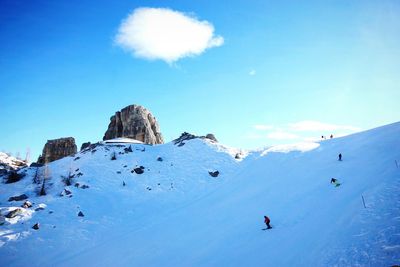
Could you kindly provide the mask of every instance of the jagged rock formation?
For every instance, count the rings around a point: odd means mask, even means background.
[[[160,144],[164,143],[160,130],[158,123],[153,115],[148,110],[141,106],[137,105],[130,105],[115,113],[115,115],[110,118],[110,122],[107,130],[102,140],[107,140],[116,138],[121,137],[131,138],[142,142],[146,144]]]
[[[87,148],[90,147],[91,143],[92,142],[86,142],[82,144],[81,147],[80,151],[82,151]]]
[[[73,154],[77,153],[77,147],[75,143],[75,139],[72,137],[69,137],[65,138],[61,138],[52,140],[48,140],[43,149],[42,155],[38,158],[38,163],[43,164],[51,162]]]
[[[206,135],[205,138],[209,139],[215,142],[219,142],[218,141],[214,135],[214,134],[209,133],[209,134]]]
[[[179,146],[183,146],[185,144],[184,140],[185,141],[197,138],[206,139],[213,140],[211,141],[218,142],[214,135],[212,134],[208,134],[205,136],[198,136],[185,132],[183,133],[182,133],[180,137],[174,140],[173,139],[174,144]]]

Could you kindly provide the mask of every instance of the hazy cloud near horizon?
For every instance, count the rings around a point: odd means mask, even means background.
[[[151,60],[162,60],[171,64],[184,57],[197,56],[201,54],[207,49],[220,46],[224,43],[224,37],[214,34],[214,27],[210,22],[203,20],[199,20],[192,15],[166,8],[150,8],[142,7],[134,10],[127,18],[122,21],[114,40],[117,45],[132,53],[136,57]]]

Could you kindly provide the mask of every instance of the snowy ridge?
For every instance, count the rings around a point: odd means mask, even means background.
[[[9,169],[16,170],[22,167],[26,166],[26,162],[22,160],[18,159],[7,154],[2,152],[0,152],[0,169],[4,169],[11,170]]]
[[[26,176],[19,182],[0,185],[0,203],[2,216],[24,202],[7,202],[9,197],[26,193],[33,205],[11,223],[8,219],[0,228],[0,257],[5,266],[241,266],[389,266],[400,264],[400,163],[400,138],[400,122],[349,136],[304,145],[271,147],[263,152],[250,152],[242,161],[234,158],[241,151],[200,139],[187,140],[183,146],[168,144],[151,146],[140,144],[103,144],[49,164],[49,181],[46,196],[37,196],[39,184],[31,184],[37,168],[25,168]],[[270,216],[273,229],[263,232],[263,215]],[[72,184],[67,187],[62,180],[70,174],[74,175]],[[338,188],[330,184],[331,177],[338,179],[341,184]],[[31,229],[36,222],[40,224],[40,230]],[[339,153],[343,154],[343,161],[336,160]],[[48,205],[43,209],[34,210],[41,204]],[[218,171],[217,178],[209,175]],[[77,216],[80,211],[84,217]]]

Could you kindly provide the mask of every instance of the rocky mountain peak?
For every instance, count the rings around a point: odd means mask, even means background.
[[[73,154],[77,153],[77,147],[75,143],[75,139],[72,137],[65,137],[67,138],[62,138],[50,140],[47,141],[43,149],[42,155],[38,158],[38,163],[43,164],[51,162]]]
[[[156,119],[147,109],[139,105],[130,105],[117,112],[110,118],[110,122],[107,130],[104,135],[103,140],[107,140],[116,138],[121,137],[131,138],[142,142],[146,144],[160,144],[164,143],[160,128]]]

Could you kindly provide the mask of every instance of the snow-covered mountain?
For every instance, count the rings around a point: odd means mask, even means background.
[[[18,159],[12,156],[2,152],[0,152],[0,170],[8,170],[6,171],[13,170],[17,170],[20,168],[27,166],[27,165],[26,161]]]
[[[237,155],[241,151],[220,145],[207,139],[195,139],[159,145],[100,143],[69,157],[50,163],[47,167],[23,169],[24,177],[16,183],[0,184],[0,210],[2,219],[0,229],[0,266],[388,266],[400,264],[400,138],[400,122],[353,135],[314,143],[273,147],[263,151]],[[33,203],[31,208],[22,208],[24,201],[8,201],[10,197],[24,195]],[[269,215],[273,229],[264,231],[263,215]],[[341,186],[329,183],[335,177]],[[343,161],[338,161],[338,153],[343,154]],[[38,196],[43,187],[46,195]],[[31,229],[38,222],[39,230]]]

